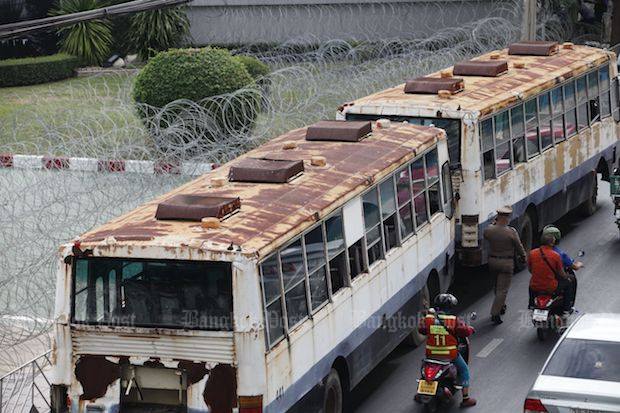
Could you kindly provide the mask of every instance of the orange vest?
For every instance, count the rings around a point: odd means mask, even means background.
[[[456,328],[456,316],[440,314],[439,316],[448,330],[435,319],[435,315],[431,314],[427,314],[425,318],[425,323],[427,330],[426,355],[429,358],[454,360],[458,357],[457,340],[455,336]]]

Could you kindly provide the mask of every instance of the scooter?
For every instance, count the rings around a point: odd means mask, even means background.
[[[559,336],[566,330],[568,321],[563,314],[563,308],[564,296],[554,296],[550,294],[539,294],[534,299],[534,306],[532,316],[532,321],[536,329],[538,339],[541,341],[545,340],[550,331],[555,331]]]
[[[436,412],[441,404],[447,404],[458,391],[462,390],[462,386],[457,385],[457,369],[452,361],[431,359],[423,359],[421,370],[421,378],[417,380],[418,386],[416,396],[416,400],[421,403],[425,411],[431,413]],[[469,363],[469,341],[468,337],[458,337],[458,351],[464,359],[466,363]],[[477,313],[470,313],[470,319],[474,321],[477,317]]]

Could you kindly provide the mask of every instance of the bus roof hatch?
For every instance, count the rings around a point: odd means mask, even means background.
[[[454,65],[453,72],[454,75],[469,76],[497,77],[508,72],[508,62],[505,60],[477,61],[471,60],[464,62],[458,63]]]
[[[441,90],[446,90],[453,94],[460,92],[464,89],[464,81],[462,78],[446,77],[438,78],[424,77],[420,77],[413,80],[407,81],[404,88],[404,92],[409,93],[436,94]]]
[[[240,207],[240,198],[227,198],[199,195],[180,194],[172,197],[160,203],[157,208],[155,218],[159,220],[176,220],[199,221],[206,217],[213,217],[221,219],[237,211]]]
[[[353,142],[357,142],[361,140],[372,132],[371,121],[320,121],[307,128],[306,137],[306,141],[332,141]]]
[[[303,161],[299,160],[280,160],[260,158],[246,158],[230,167],[229,174],[229,181],[246,182],[275,183],[284,183],[304,172],[304,168]]]
[[[550,56],[559,52],[559,46],[557,42],[541,41],[524,41],[520,42],[514,43],[509,46],[508,53],[510,55],[521,55],[544,56]]]

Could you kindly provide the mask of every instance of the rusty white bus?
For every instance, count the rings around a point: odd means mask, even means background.
[[[375,123],[328,121],[290,132],[169,193],[60,247],[56,296],[53,389],[55,411],[86,412],[263,412],[308,411],[341,412],[350,390],[401,341],[419,341],[415,328],[419,311],[428,299],[425,287],[428,277],[449,277],[454,254],[453,229],[453,202],[446,136],[444,130],[385,121]]]
[[[612,52],[591,47],[549,42],[522,42],[511,45],[508,49],[485,54],[474,59],[343,105],[339,108],[338,119],[367,120],[383,118],[443,128],[447,133],[455,195],[459,200],[456,213],[457,262],[464,266],[478,266],[486,262],[486,253],[482,240],[483,230],[492,220],[498,207],[510,204],[513,208],[513,224],[518,230],[525,247],[529,250],[543,226],[556,220],[577,207],[588,216],[596,210],[597,173],[607,182],[617,157],[619,112],[616,58]]]

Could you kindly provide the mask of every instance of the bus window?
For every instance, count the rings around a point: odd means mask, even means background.
[[[454,168],[460,164],[461,140],[461,119],[435,118],[429,118],[408,116],[386,115],[357,114],[351,113],[346,113],[346,120],[375,120],[383,118],[388,119],[394,122],[407,122],[411,124],[423,126],[433,126],[444,130],[447,136],[448,150],[450,163]]]
[[[541,148],[543,151],[554,145],[553,144],[551,121],[550,101],[550,97],[548,92],[541,94],[538,98],[538,107],[540,130]]]
[[[526,134],[527,150],[528,160],[540,153],[540,139],[539,130],[537,100],[534,98],[525,103]]]
[[[620,103],[619,105],[620,94],[618,90],[618,82],[617,78],[614,78],[611,83],[611,93],[612,113],[613,117],[616,122],[620,122]]]
[[[385,236],[385,250],[386,252],[400,245],[398,238],[398,232],[396,214],[396,199],[393,176],[390,176],[387,180],[380,184],[381,213],[382,215],[383,229]]]
[[[578,108],[577,112],[578,118],[578,130],[580,131],[586,128],[589,124],[588,111],[587,86],[586,80],[585,76],[582,76],[576,80],[577,92],[577,102]]]
[[[564,109],[562,91],[562,87],[555,87],[551,92],[551,101],[552,123],[552,135],[555,143],[565,140],[564,129]]]
[[[363,238],[356,242],[348,248],[349,264],[350,277],[353,279],[357,277],[360,274],[366,271],[366,267],[364,257],[363,242]]]
[[[600,107],[601,117],[608,117],[611,113],[610,91],[609,70],[609,66],[603,66],[599,71],[600,102]]]
[[[401,234],[401,239],[405,239],[411,235],[414,231],[412,208],[411,183],[409,168],[406,167],[395,173],[397,192],[397,198],[399,210],[399,223]]]
[[[575,90],[574,81],[571,81],[563,86],[564,92],[565,118],[565,133],[567,138],[572,136],[576,134],[577,130],[577,118],[576,107]]]
[[[280,272],[278,264],[278,254],[276,253],[267,258],[261,265],[261,276],[265,306],[265,328],[267,333],[267,337],[269,345],[275,344],[278,340],[284,336],[284,323],[283,319],[282,308]]]
[[[483,157],[484,179],[487,180],[496,178],[495,169],[494,141],[493,139],[493,119],[489,118],[481,122],[481,140]]]
[[[439,173],[438,154],[436,149],[434,149],[425,155],[426,170],[426,179],[429,202],[429,212],[431,216],[440,211],[441,211],[441,201],[439,189]]]
[[[319,226],[308,233],[304,236],[305,250],[308,273],[311,273],[320,267],[325,265],[325,251],[323,239],[322,228]]]
[[[498,176],[512,168],[511,160],[510,147],[509,111],[503,111],[495,116],[495,169]]]
[[[382,235],[378,197],[378,192],[377,188],[370,189],[370,191],[363,195],[363,208],[366,237],[366,241],[368,256],[368,265],[370,265],[376,261],[383,258]]]
[[[232,326],[232,277],[230,264],[198,261],[194,262],[166,261],[132,261],[119,259],[79,258],[75,268],[74,303],[73,322],[93,324],[170,327],[177,328],[197,328],[219,330],[230,330]],[[200,320],[200,325],[188,325],[188,315]],[[117,273],[126,269],[132,270],[132,276]],[[128,266],[129,262],[139,265],[142,270],[135,275],[136,265]],[[120,296],[120,307],[117,300]],[[82,289],[85,282],[87,287]]]
[[[413,202],[413,207],[415,212],[416,222],[416,227],[419,227],[428,221],[428,194],[426,190],[426,185],[424,171],[425,170],[424,163],[424,158],[419,158],[411,164],[411,170],[413,194],[414,197]]]
[[[345,243],[343,233],[343,222],[341,212],[325,220],[325,226],[327,241],[327,247],[329,263],[329,269],[332,292],[334,294],[346,285],[347,268],[346,261]]]
[[[588,98],[590,113],[590,124],[599,120],[600,120],[599,96],[598,75],[597,71],[589,73],[587,76],[588,92]]]
[[[305,250],[308,271],[311,303],[312,310],[316,309],[328,300],[328,291],[325,265],[326,261],[325,256],[325,245],[323,237],[323,227],[320,225],[304,236]]]
[[[297,324],[308,316],[308,311],[306,294],[305,275],[301,239],[298,238],[280,251],[280,255],[287,316],[289,331]]]
[[[524,112],[522,103],[520,104],[510,110],[511,127],[511,131],[513,154],[514,163],[526,162],[527,159],[525,141]]]
[[[451,176],[448,162],[445,162],[442,167],[442,176],[444,207],[445,214],[448,219],[452,218],[453,214],[453,190]]]

